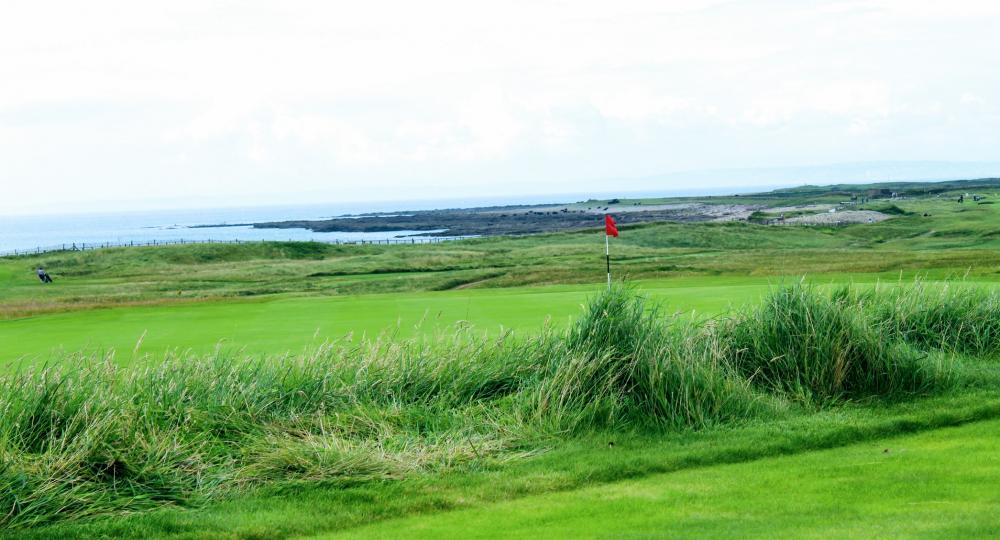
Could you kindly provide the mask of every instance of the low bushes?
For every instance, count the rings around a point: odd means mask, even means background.
[[[358,344],[332,344],[305,356],[256,359],[230,357],[170,358],[148,369],[119,369],[109,360],[0,377],[0,527],[23,527],[44,522],[197,502],[257,486],[289,482],[358,483],[491,463],[536,452],[559,436],[596,430],[655,431],[698,428],[771,416],[793,403],[825,404],[844,398],[895,396],[929,390],[946,378],[906,343],[937,347],[958,340],[974,352],[995,351],[1000,314],[995,295],[949,288],[947,294],[921,290],[919,298],[902,292],[864,293],[842,290],[830,297],[803,285],[777,290],[755,310],[706,323],[666,316],[633,291],[619,286],[594,298],[581,318],[565,334],[548,330],[528,338],[479,336],[466,329],[430,340],[377,340]]]

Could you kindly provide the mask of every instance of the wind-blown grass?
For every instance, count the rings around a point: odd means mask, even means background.
[[[597,297],[587,307],[585,313],[569,331],[566,338],[567,354],[550,364],[550,373],[539,386],[534,405],[536,412],[554,425],[571,430],[630,426],[634,428],[700,427],[753,415],[758,409],[758,398],[744,380],[716,355],[717,344],[713,336],[692,323],[662,316],[658,308],[648,309],[643,298],[626,289],[618,288]]]
[[[705,323],[665,316],[633,291],[620,286],[593,299],[580,319],[566,333],[547,330],[525,339],[508,334],[493,339],[464,329],[430,340],[380,340],[326,345],[309,355],[254,359],[231,356],[172,357],[148,369],[118,368],[109,360],[11,374],[0,379],[0,527],[25,527],[41,523],[172,505],[190,505],[266,485],[301,482],[347,485],[471,467],[491,466],[540,451],[559,437],[608,430],[656,431],[699,428],[776,415],[796,399],[828,403],[843,397],[889,397],[931,390],[943,377],[901,341],[912,336],[864,313],[875,300],[848,302],[799,285],[778,290],[753,313]]]
[[[514,438],[495,426],[476,404],[517,391],[519,383],[529,379],[546,339],[520,343],[500,339],[485,346],[471,339],[433,344],[372,342],[361,346],[331,346],[303,358],[248,360],[220,357],[197,359],[172,358],[151,369],[117,370],[110,361],[77,370],[49,369],[0,379],[0,505],[9,511],[0,517],[0,523],[9,526],[80,517],[112,510],[136,510],[169,503],[182,503],[275,480],[319,479],[353,482],[396,477],[416,470],[454,466],[482,455],[493,455],[516,444]]]
[[[761,306],[730,321],[726,330],[729,357],[736,368],[758,386],[774,391],[783,392],[805,401],[825,400],[847,396],[880,396],[924,390],[933,383],[934,375],[923,367],[918,353],[892,340],[883,327],[868,324],[858,305],[838,302],[801,283],[775,291]]]
[[[922,347],[975,355],[988,355],[1000,352],[1000,291],[959,283],[933,284],[918,280],[911,284],[902,284],[861,291],[845,288],[834,294],[839,300],[857,303],[873,324],[882,326],[894,339],[908,342]]]

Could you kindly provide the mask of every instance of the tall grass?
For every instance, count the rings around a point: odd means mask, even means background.
[[[957,282],[938,284],[918,280],[910,284],[897,284],[863,291],[847,288],[834,293],[838,300],[857,303],[873,324],[881,326],[895,339],[908,342],[922,347],[976,355],[994,355],[1000,352],[1000,291]]]
[[[725,331],[728,347],[727,355],[735,367],[758,386],[769,390],[783,392],[803,401],[823,401],[848,396],[883,395],[922,391],[933,383],[933,375],[922,366],[918,353],[893,341],[883,327],[870,325],[857,305],[837,302],[803,283],[775,291],[757,308],[736,317],[729,322]]]
[[[190,503],[224,490],[240,489],[275,480],[318,479],[347,482],[396,477],[415,470],[453,465],[517,445],[514,435],[495,426],[478,404],[487,400],[498,401],[532,379],[549,338],[516,342],[508,337],[484,344],[473,339],[431,343],[377,341],[358,346],[328,346],[307,357],[254,360],[224,357],[172,358],[147,369],[119,370],[109,361],[78,368],[55,368],[0,378],[0,501],[2,526],[22,526],[49,520],[82,517],[111,510],[136,510],[169,503]]]
[[[657,431],[698,428],[765,417],[793,399],[827,403],[842,397],[896,395],[930,389],[940,377],[905,341],[934,346],[948,341],[940,336],[977,334],[974,350],[990,350],[1000,315],[991,304],[977,312],[993,321],[946,326],[916,323],[945,317],[919,312],[948,313],[984,297],[925,296],[921,303],[901,304],[905,297],[839,293],[832,298],[806,286],[779,289],[754,311],[707,323],[667,316],[631,289],[619,286],[594,298],[576,324],[564,333],[547,330],[526,339],[507,334],[493,339],[463,329],[428,340],[375,339],[357,344],[336,342],[306,355],[259,359],[232,356],[170,357],[148,368],[119,369],[112,360],[72,359],[58,367],[0,377],[0,527],[17,528],[53,521],[174,505],[189,505],[259,486],[295,482],[353,484],[491,464],[537,452],[556,437],[597,430]],[[883,310],[902,305],[899,315]]]
[[[533,407],[539,417],[562,429],[573,430],[629,426],[633,428],[698,427],[753,416],[759,407],[758,399],[747,383],[715,355],[716,343],[711,334],[693,324],[662,316],[657,307],[647,308],[644,298],[620,286],[596,297],[587,307],[585,313],[569,331],[566,340],[566,354],[550,363],[549,373],[538,387]]]

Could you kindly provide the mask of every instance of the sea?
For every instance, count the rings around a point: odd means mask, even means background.
[[[373,233],[352,233],[342,232],[320,233],[301,228],[283,229],[256,229],[249,225],[232,225],[274,221],[327,219],[345,214],[373,211],[370,206],[360,207],[339,207],[335,205],[305,205],[301,206],[268,206],[237,208],[183,209],[134,212],[113,212],[76,214],[0,216],[0,256],[14,251],[49,250],[61,247],[84,247],[107,243],[116,244],[189,241],[193,242],[242,240],[304,241],[309,240],[341,241],[380,240],[420,234],[416,231],[396,231]]]
[[[422,210],[491,206],[562,203],[613,197],[605,193],[565,193],[552,195],[374,202],[194,209],[187,209],[34,215],[0,215],[0,256],[26,251],[47,250],[108,243],[115,244],[186,241],[196,242],[213,241],[379,241],[423,234],[429,231],[395,231],[368,233],[314,232],[307,229],[258,229],[248,225],[232,225],[278,221],[327,219],[369,213],[392,213]],[[641,197],[710,194],[702,192],[712,190],[676,190],[669,192],[638,192],[620,193],[616,196]]]
[[[393,213],[422,210],[518,204],[543,204],[576,200],[572,194],[533,197],[526,197],[368,202],[216,208],[33,215],[0,215],[0,257],[16,252],[90,246],[108,243],[115,244],[188,241],[193,242],[218,241],[375,241],[404,238],[429,232],[404,230],[368,233],[348,232],[314,232],[305,228],[263,229],[241,224],[295,220],[319,220],[370,213]]]

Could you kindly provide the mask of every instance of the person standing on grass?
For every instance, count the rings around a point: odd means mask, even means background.
[[[53,281],[51,277],[42,267],[38,267],[37,274],[39,278],[42,283],[52,283]]]

